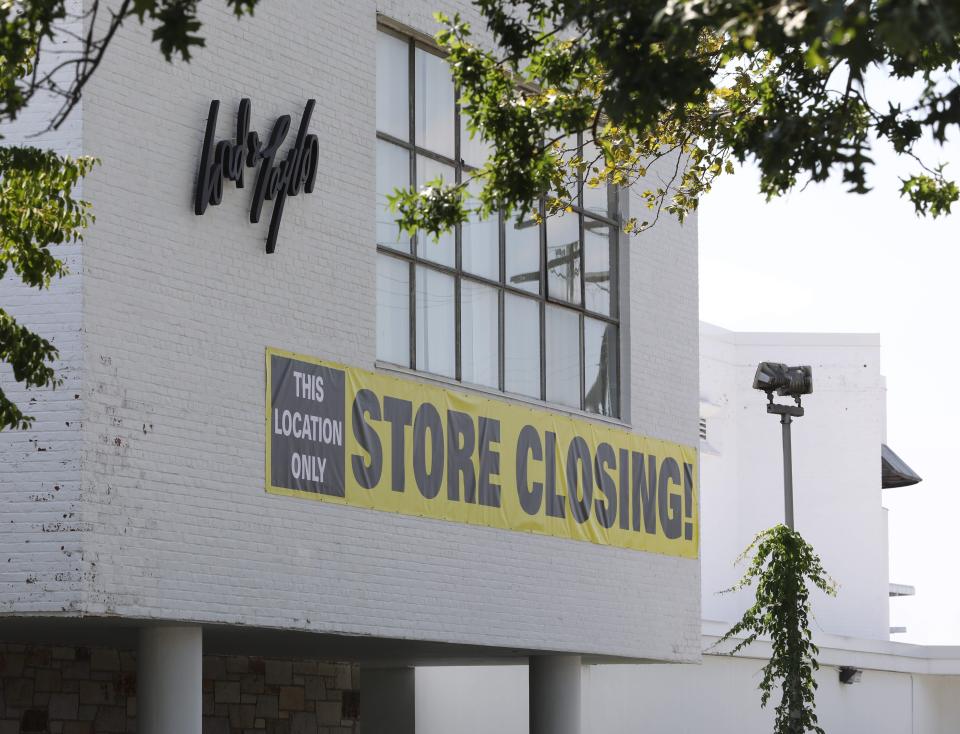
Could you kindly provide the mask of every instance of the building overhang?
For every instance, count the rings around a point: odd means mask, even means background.
[[[886,444],[881,444],[882,489],[910,486],[921,482],[922,478]]]
[[[700,653],[676,660],[623,656],[549,648],[489,646],[445,641],[328,633],[236,625],[105,616],[0,616],[0,642],[39,645],[80,645],[137,650],[140,629],[154,626],[202,626],[204,654],[323,660],[355,663],[377,667],[498,665],[525,665],[531,656],[545,656],[579,654],[584,664],[645,664],[700,663]]]

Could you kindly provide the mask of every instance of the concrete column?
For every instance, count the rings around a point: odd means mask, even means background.
[[[529,734],[581,734],[581,657],[576,655],[530,657],[529,662]]]
[[[400,668],[374,668],[362,667],[361,672],[361,717],[363,734],[415,734],[415,671],[414,667]]]
[[[140,629],[137,662],[137,734],[202,734],[202,628],[198,626],[155,626]]]

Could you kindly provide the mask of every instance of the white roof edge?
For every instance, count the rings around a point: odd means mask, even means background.
[[[895,597],[914,596],[916,593],[916,588],[912,585],[892,583],[889,584],[889,597]]]
[[[735,338],[736,344],[783,346],[866,346],[877,347],[881,346],[881,339],[879,333],[846,333],[842,332],[830,333],[806,332],[737,332]]]
[[[723,406],[716,402],[712,401],[708,398],[701,395],[699,399],[699,405],[700,417],[707,419],[717,416],[723,411]]]
[[[960,646],[933,646],[823,634],[814,634],[814,641],[821,651],[817,661],[822,665],[849,666],[867,670],[935,675],[960,675]],[[731,624],[704,620],[702,632],[703,653],[713,655],[723,655],[734,646],[728,643],[721,647],[713,647]],[[769,641],[759,640],[736,655],[750,659],[765,659],[769,657],[771,649]]]
[[[706,321],[700,320],[699,322],[699,326],[701,333],[707,333],[717,335],[734,335],[736,332]]]
[[[807,345],[834,346],[881,346],[881,335],[877,332],[768,332],[737,331],[729,329],[700,320],[700,333],[721,337],[738,344],[758,345],[803,346]]]

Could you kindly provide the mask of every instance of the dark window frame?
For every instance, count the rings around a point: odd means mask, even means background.
[[[608,210],[617,216],[604,216],[583,208],[584,175],[579,175],[577,185],[577,203],[566,216],[578,216],[579,305],[553,296],[548,291],[547,249],[548,243],[544,200],[539,203],[539,213],[544,220],[539,225],[539,287],[537,293],[509,284],[506,277],[506,220],[502,213],[497,215],[499,268],[496,280],[465,271],[462,266],[462,227],[457,225],[454,236],[454,266],[449,266],[422,256],[418,253],[419,233],[407,239],[407,250],[377,244],[377,256],[387,256],[407,262],[409,269],[409,364],[397,366],[433,375],[417,366],[417,316],[416,311],[417,267],[426,267],[454,278],[454,380],[462,383],[462,284],[465,280],[498,289],[498,377],[496,386],[480,385],[483,389],[495,389],[507,395],[515,395],[505,390],[505,294],[510,294],[537,302],[539,316],[540,360],[540,390],[533,399],[546,402],[547,367],[546,362],[546,305],[572,310],[578,318],[579,358],[579,406],[563,406],[619,420],[624,415],[623,322],[621,315],[621,222],[625,197],[613,186],[607,187]],[[459,102],[454,103],[454,151],[456,160],[416,144],[416,54],[417,50],[442,58],[443,54],[428,43],[386,25],[378,25],[378,31],[404,42],[408,47],[408,108],[409,112],[408,141],[377,130],[375,139],[406,150],[409,163],[408,182],[417,182],[417,157],[421,156],[454,168],[456,183],[462,182],[464,173],[474,169],[461,158],[461,116]],[[589,412],[586,406],[585,321],[586,317],[611,325],[616,329],[614,353],[610,358],[616,366],[615,403],[614,411],[611,415]],[[585,224],[588,220],[610,228],[610,314],[589,310],[586,304],[586,257]],[[583,146],[583,133],[578,136],[578,148]]]

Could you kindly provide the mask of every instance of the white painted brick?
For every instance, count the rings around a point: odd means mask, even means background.
[[[85,185],[98,217],[83,249],[82,275],[69,306],[77,323],[75,357],[83,428],[72,434],[73,521],[85,565],[57,564],[78,574],[76,582],[47,582],[43,595],[1,591],[5,610],[20,613],[56,597],[85,614],[209,622],[687,661],[699,657],[699,563],[688,560],[268,495],[264,490],[264,347],[271,345],[373,370],[375,354],[374,142],[376,11],[430,33],[433,9],[473,16],[470,3],[423,0],[342,3],[288,0],[259,5],[255,18],[238,21],[219,3],[202,4],[206,45],[189,64],[165,64],[145,28],[125,27],[84,96],[82,150],[104,160]],[[682,229],[669,223],[631,243],[631,418],[637,432],[695,445],[697,433],[697,280],[695,219]],[[219,134],[227,136],[240,97],[252,97],[253,128],[265,132],[281,113],[297,119],[308,96],[319,100],[312,127],[323,151],[316,191],[288,201],[276,255],[263,254],[267,222],[247,223],[248,190],[226,189],[222,206],[195,217],[190,202],[209,99],[222,99]],[[55,519],[34,507],[16,476],[5,475],[23,497],[18,533],[1,535],[3,547],[42,537],[37,526]],[[21,553],[12,568],[23,574],[35,557]],[[29,456],[24,434],[3,436]],[[36,436],[52,442],[52,422]],[[51,293],[28,303],[51,304]]]
[[[82,246],[72,244],[56,246],[53,252],[68,265],[70,273],[42,293],[24,286],[12,272],[0,280],[0,307],[53,343],[61,353],[56,367],[65,382],[56,390],[23,390],[6,367],[0,371],[0,386],[35,422],[30,430],[0,432],[0,614],[11,612],[56,612],[78,609],[86,570],[81,551],[82,526],[79,517],[80,474],[82,431]],[[82,149],[82,110],[80,106],[58,131],[43,132],[62,100],[41,93],[16,120],[1,127],[2,145],[32,145],[51,148],[64,155],[79,155]],[[75,43],[64,36],[51,45],[58,50],[70,48]],[[74,12],[80,8],[81,0],[68,0],[68,8]]]

